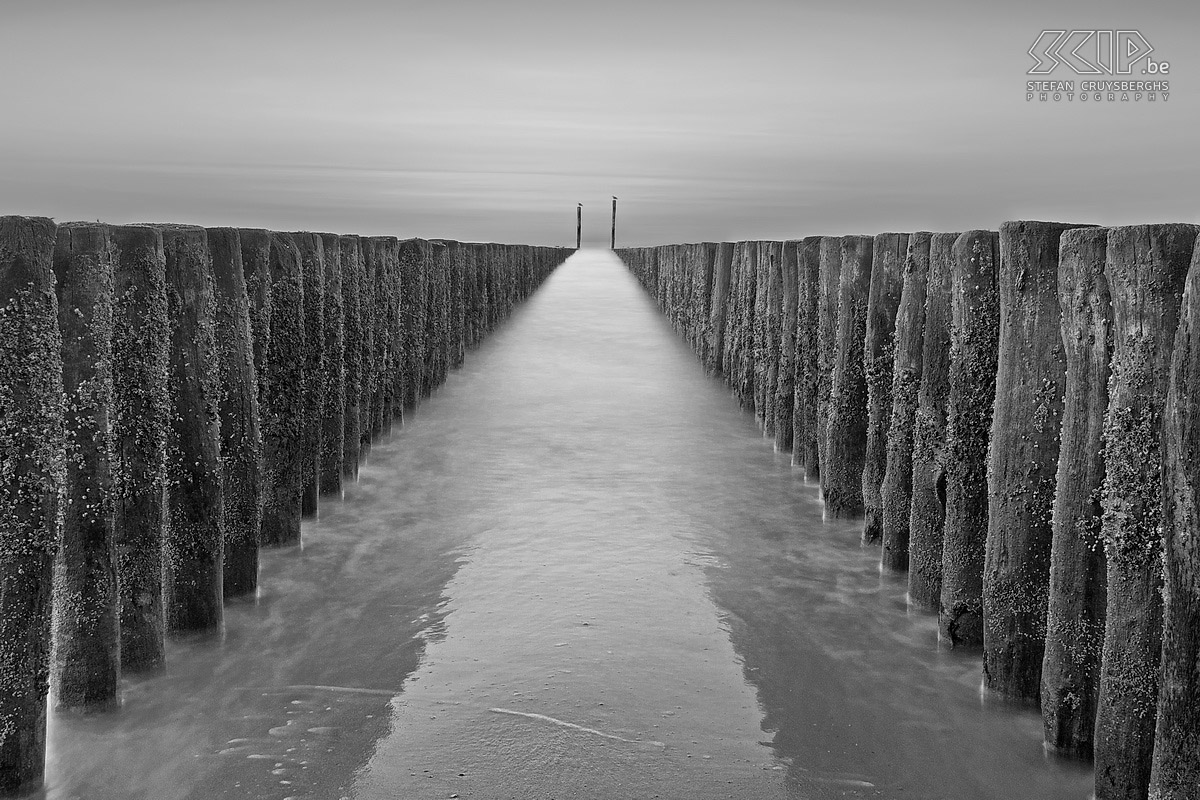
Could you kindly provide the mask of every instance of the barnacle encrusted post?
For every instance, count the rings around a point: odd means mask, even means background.
[[[114,532],[120,600],[120,664],[122,673],[156,673],[165,667],[165,616],[162,555],[166,520],[166,444],[171,405],[168,384],[170,356],[170,323],[168,319],[165,258],[161,231],[148,226],[114,226],[110,231],[116,251],[113,284],[113,413],[110,419],[113,439],[112,471],[115,513]]]
[[[987,528],[987,457],[995,390],[999,320],[998,277],[999,261],[997,232],[978,230],[962,233],[955,242],[951,289],[951,343],[945,457],[946,492],[939,630],[942,642],[950,646],[980,646],[983,640],[982,587]]]
[[[56,709],[90,712],[117,707],[120,669],[118,581],[114,546],[111,454],[113,278],[115,251],[108,226],[98,223],[68,223],[58,227],[54,259],[64,390],[65,474],[61,545],[56,563],[52,631],[53,639],[51,685]]]
[[[1105,421],[1105,476],[1102,493],[1102,528],[1107,560],[1106,622],[1096,728],[1095,755],[1097,800],[1146,797],[1150,780],[1162,646],[1162,575],[1164,487],[1162,467],[1161,427],[1182,294],[1198,227],[1181,223],[1111,227],[1108,232],[1105,269],[1113,308],[1113,347],[1108,410]]]
[[[168,633],[184,633],[216,630],[222,624],[224,511],[221,471],[218,362],[216,347],[216,302],[211,260],[205,228],[172,224],[161,228],[166,259],[167,298],[171,337],[169,378],[170,414],[167,444],[168,503],[166,536],[164,546],[164,590]]]
[[[882,542],[883,532],[881,489],[887,466],[887,448],[892,411],[892,392],[896,317],[903,287],[903,276],[910,235],[902,233],[883,233],[873,237],[872,262],[863,354],[867,394],[867,424],[866,447],[861,478],[864,509],[863,543],[876,544]]]
[[[262,510],[261,441],[257,374],[255,368],[252,326],[239,231],[234,228],[209,228],[207,234],[213,269],[216,309],[216,339],[218,363],[221,458],[224,512],[223,596],[229,598],[253,594],[257,588],[259,537]]]
[[[918,232],[909,235],[902,268],[900,297],[896,310],[893,338],[894,355],[890,376],[890,397],[889,420],[886,431],[885,460],[883,477],[879,490],[879,508],[881,543],[881,565],[885,570],[902,572],[908,569],[914,459],[913,449],[914,431],[922,373],[927,286],[932,233]]]
[[[863,515],[862,479],[867,439],[867,394],[864,344],[871,277],[873,238],[865,236],[846,236],[841,239],[842,263],[838,288],[838,321],[830,391],[827,456],[822,465],[822,476],[826,516],[830,518],[855,518]]]
[[[912,495],[908,527],[908,600],[913,607],[936,612],[940,605],[946,495],[945,442],[949,387],[951,336],[951,280],[955,262],[954,247],[959,233],[934,233],[929,241],[929,266],[926,293],[921,361],[921,377],[913,426]]]
[[[53,563],[58,542],[59,496],[63,482],[62,377],[61,348],[53,266],[56,225],[48,218],[5,216],[0,217],[0,796],[19,796],[33,791],[43,784],[50,639],[50,611]]]
[[[1104,476],[1103,433],[1107,408],[1112,346],[1111,301],[1105,272],[1107,229],[1085,228],[1062,232],[1059,250],[1058,295],[1065,362],[1062,421],[1053,510],[1048,606],[1040,694],[1045,746],[1052,752],[1086,761],[1092,758],[1106,595],[1106,568],[1100,530],[1101,515],[1100,492]]]

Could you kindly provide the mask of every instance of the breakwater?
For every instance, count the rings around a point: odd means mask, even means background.
[[[100,711],[116,707],[119,674],[167,670],[164,637],[218,631],[225,599],[255,592],[260,548],[300,544],[302,518],[317,514],[321,496],[340,492],[376,440],[432,393],[454,367],[573,251],[559,248],[172,225],[118,226],[10,216],[0,218],[0,796],[21,795],[42,784],[48,690],[60,711]]]
[[[1185,799],[1200,792],[1200,679],[1195,668],[1200,647],[1200,547],[1197,537],[1197,319],[1200,265],[1196,225],[1168,224],[1107,227],[1007,221],[996,230],[808,238],[790,241],[688,244],[616,251],[710,371],[727,381],[735,398],[822,491],[827,518],[863,518],[863,543],[881,542],[881,569],[908,571],[910,604],[937,613],[942,645],[979,651],[985,697],[1041,710],[1046,750],[1095,762],[1095,798]]]

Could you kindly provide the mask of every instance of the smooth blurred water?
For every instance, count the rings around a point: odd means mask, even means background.
[[[101,717],[53,717],[47,798],[652,798],[908,798],[930,800],[1087,798],[1091,771],[1044,757],[1037,713],[983,702],[979,656],[939,650],[934,619],[906,611],[903,579],[879,574],[877,548],[860,548],[858,524],[822,522],[819,497],[700,365],[611,252],[583,251],[564,264],[404,427],[378,444],[344,500],[325,502],[320,521],[304,525],[304,549],[266,553],[258,600],[229,606],[224,637],[173,644],[168,675],[126,683],[122,711]]]

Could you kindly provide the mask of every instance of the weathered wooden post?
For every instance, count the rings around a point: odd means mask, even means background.
[[[913,444],[922,375],[922,361],[924,342],[926,291],[929,269],[931,233],[917,232],[909,235],[902,270],[902,287],[894,324],[894,356],[891,374],[891,398],[890,419],[886,435],[886,462],[879,500],[882,544],[881,566],[888,571],[906,571],[909,565],[909,543],[914,461]]]
[[[271,234],[268,230],[243,228],[238,230],[241,252],[241,260],[248,303],[249,317],[253,346],[253,357],[256,379],[258,383],[258,404],[261,412],[263,402],[263,382],[269,368],[268,361],[271,325]]]
[[[799,241],[792,240],[783,242],[780,261],[780,286],[779,349],[774,387],[775,395],[773,407],[774,414],[775,446],[777,450],[788,452],[793,451],[797,368],[796,335],[797,331],[798,285],[798,257]]]
[[[828,441],[831,400],[832,378],[837,358],[839,294],[842,266],[841,237],[821,237],[819,247],[819,281],[816,294],[817,312],[816,416],[817,420],[816,432],[821,493],[824,495],[826,488],[826,469],[828,462]]]
[[[262,515],[261,436],[259,428],[258,381],[254,363],[253,340],[240,234],[234,228],[210,228],[207,232],[215,289],[215,333],[219,397],[222,491],[224,507],[223,595],[226,599],[254,593],[257,587],[258,559],[258,541]]]
[[[939,627],[941,641],[951,646],[980,646],[983,641],[982,598],[983,568],[987,529],[987,456],[994,398],[999,323],[998,274],[998,234],[993,231],[976,230],[962,233],[955,242],[951,295],[951,346],[945,458],[946,492]]]
[[[717,245],[716,249],[712,282],[710,322],[711,336],[708,358],[705,365],[709,373],[714,375],[723,373],[723,355],[726,350],[726,341],[728,337],[729,323],[728,311],[731,300],[731,281],[734,246],[731,242],[722,242]]]
[[[466,249],[460,242],[451,241],[446,243],[449,249],[450,269],[448,277],[448,284],[450,297],[449,312],[449,358],[447,368],[454,368],[462,365],[465,359],[466,344],[465,329],[465,319],[466,315],[464,287],[465,273],[465,257]],[[526,265],[528,271],[524,279],[523,292],[523,299],[532,293],[534,278],[532,272],[534,264],[530,260]],[[534,257],[530,252],[529,259]]]
[[[863,515],[862,479],[867,437],[867,395],[864,356],[864,343],[872,259],[872,238],[864,236],[846,236],[841,239],[842,265],[838,290],[838,323],[836,339],[836,353],[831,380],[828,429],[827,458],[821,463],[826,515],[831,518],[855,518]]]
[[[867,396],[867,434],[863,471],[861,476],[864,511],[863,544],[876,544],[883,540],[883,527],[881,487],[886,473],[890,424],[892,413],[892,392],[896,317],[901,297],[909,234],[883,233],[873,237],[872,262],[863,356],[865,369]]]
[[[164,546],[164,588],[168,633],[186,633],[216,630],[222,624],[224,511],[221,475],[218,365],[215,324],[216,302],[211,261],[205,229],[193,226],[172,225],[162,227],[167,283],[168,318],[171,326],[169,389],[171,408],[167,450],[168,499],[166,536]]]
[[[577,204],[577,227],[576,250],[581,248],[582,211],[582,203]]]
[[[1000,309],[996,385],[988,458],[989,507],[984,576],[984,687],[1005,699],[1036,703],[1039,699],[1049,593],[1050,554],[1052,538],[1051,517],[1055,491],[1066,364],[1061,334],[1058,288],[1060,235],[1076,225],[1026,221],[1002,223],[1000,230],[1000,267],[998,281]]]
[[[343,477],[357,479],[360,460],[361,405],[364,341],[361,301],[363,271],[359,237],[352,235],[341,235],[339,239],[340,262],[342,273],[343,318],[344,406],[344,423],[342,441],[344,465]]]
[[[1060,239],[1058,290],[1065,361],[1064,403],[1053,513],[1048,606],[1040,699],[1046,748],[1055,753],[1087,761],[1092,758],[1106,596],[1106,572],[1100,528],[1101,517],[1100,492],[1104,477],[1103,440],[1112,347],[1111,304],[1105,270],[1107,229],[1100,228],[1064,230]]]
[[[820,293],[820,253],[822,236],[808,236],[798,242],[796,257],[796,331],[794,339],[795,353],[795,395],[793,405],[793,465],[805,467],[807,480],[818,480],[820,472],[818,436],[818,387],[820,383],[818,365],[819,353],[818,330],[819,320],[818,301]]]
[[[428,382],[425,388],[425,396],[431,395],[434,389],[443,384],[447,371],[447,335],[450,309],[448,285],[449,261],[449,247],[443,243],[429,243],[430,253],[427,267],[430,273],[430,293],[428,302],[427,355]],[[507,298],[505,317],[510,312],[515,296],[516,259],[519,255],[520,247],[509,248],[508,258],[506,262]]]
[[[269,258],[272,298],[271,324],[266,373],[260,377],[260,424],[263,446],[263,464],[264,502],[260,546],[298,545],[300,540],[301,511],[303,491],[303,453],[302,448],[304,412],[303,380],[305,328],[304,324],[303,281],[301,256],[291,236],[283,233],[271,232]]]
[[[783,301],[782,297],[783,243],[776,241],[761,242],[759,247],[761,269],[765,273],[763,281],[766,291],[764,306],[764,316],[761,328],[762,337],[757,363],[756,385],[762,383],[757,395],[760,399],[759,413],[765,437],[775,439],[776,405],[776,395],[779,371]],[[790,449],[790,434],[787,442]]]
[[[63,491],[61,544],[55,568],[51,686],[57,709],[89,712],[112,709],[118,705],[117,684],[120,673],[119,644],[119,600],[114,548],[111,455],[113,266],[116,258],[108,226],[97,223],[69,223],[59,226],[53,260],[61,341],[61,365],[64,394],[65,482]]]
[[[376,298],[377,286],[377,259],[374,254],[375,244],[372,237],[361,237],[358,242],[361,259],[360,312],[362,339],[359,418],[360,425],[358,431],[360,457],[364,457],[370,450],[375,409],[374,402],[379,383],[380,367],[377,361],[378,307]]]
[[[1095,746],[1096,800],[1147,797],[1154,741],[1162,643],[1162,581],[1164,484],[1162,470],[1161,425],[1182,294],[1198,227],[1174,223],[1109,228],[1105,267],[1113,308],[1113,343],[1109,402],[1105,423],[1105,472],[1102,527],[1107,559],[1107,604]]]
[[[345,356],[345,323],[346,311],[343,299],[341,239],[337,234],[324,233],[320,235],[324,255],[323,326],[324,339],[321,381],[324,390],[321,412],[321,445],[318,481],[321,495],[341,495],[343,474],[346,465],[344,446],[346,399],[345,379],[347,368]]]
[[[53,264],[56,233],[52,219],[0,216],[0,387],[0,483],[0,795],[23,796],[42,785],[44,773],[53,565],[58,543],[59,499],[64,477],[61,338],[59,330]]]
[[[324,328],[324,255],[323,242],[319,234],[308,232],[295,232],[290,235],[300,252],[303,281],[303,310],[304,330],[302,348],[302,384],[297,387],[302,394],[301,427],[302,477],[303,487],[301,515],[307,518],[316,517],[318,513],[319,484],[318,480],[321,448],[321,410],[324,398],[323,374]]]
[[[120,666],[123,673],[156,673],[165,667],[165,616],[162,557],[166,518],[166,445],[171,405],[169,397],[170,323],[168,318],[165,259],[161,231],[149,226],[117,226],[110,229],[118,260],[114,270],[113,355],[112,473],[115,510],[114,531],[120,601]]]
[[[617,214],[617,197],[612,195],[612,220],[611,235],[610,248],[615,250],[616,212]]]
[[[409,409],[415,408],[421,396],[421,388],[425,380],[426,301],[428,274],[426,266],[427,244],[422,240],[407,240],[401,261],[400,321],[403,333],[404,408]],[[490,328],[492,288],[489,284],[492,257],[491,248],[486,245],[479,245],[477,298],[481,301],[476,311],[476,334],[481,340]]]
[[[947,475],[945,445],[949,392],[952,305],[951,300],[952,278],[955,262],[954,246],[959,233],[936,233],[929,239],[929,262],[925,306],[920,385],[914,422],[912,468],[912,497],[909,521],[908,562],[909,573],[908,600],[916,608],[937,612],[940,606]]]
[[[1166,497],[1163,524],[1165,538],[1164,573],[1163,659],[1149,797],[1155,800],[1186,800],[1195,795],[1200,783],[1200,656],[1200,519],[1198,514],[1200,479],[1200,396],[1200,248],[1194,249],[1180,311],[1164,419],[1163,447]]]

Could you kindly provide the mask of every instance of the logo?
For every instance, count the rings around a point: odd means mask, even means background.
[[[1044,30],[1027,52],[1037,63],[1027,71],[1031,75],[1050,75],[1059,65],[1065,65],[1079,75],[1130,75],[1137,64],[1144,59],[1146,63],[1141,70],[1142,74],[1168,75],[1170,62],[1149,58],[1154,49],[1141,33],[1135,30]]]
[[[1043,30],[1027,52],[1035,63],[1026,73],[1041,79],[1026,81],[1026,101],[1108,102],[1167,102],[1170,96],[1170,62],[1152,57],[1156,49],[1138,30]],[[1095,76],[1100,79],[1068,80],[1046,78],[1062,65],[1078,76]],[[1147,80],[1129,79],[1136,72],[1153,78]],[[1105,80],[1104,76],[1119,78]]]

